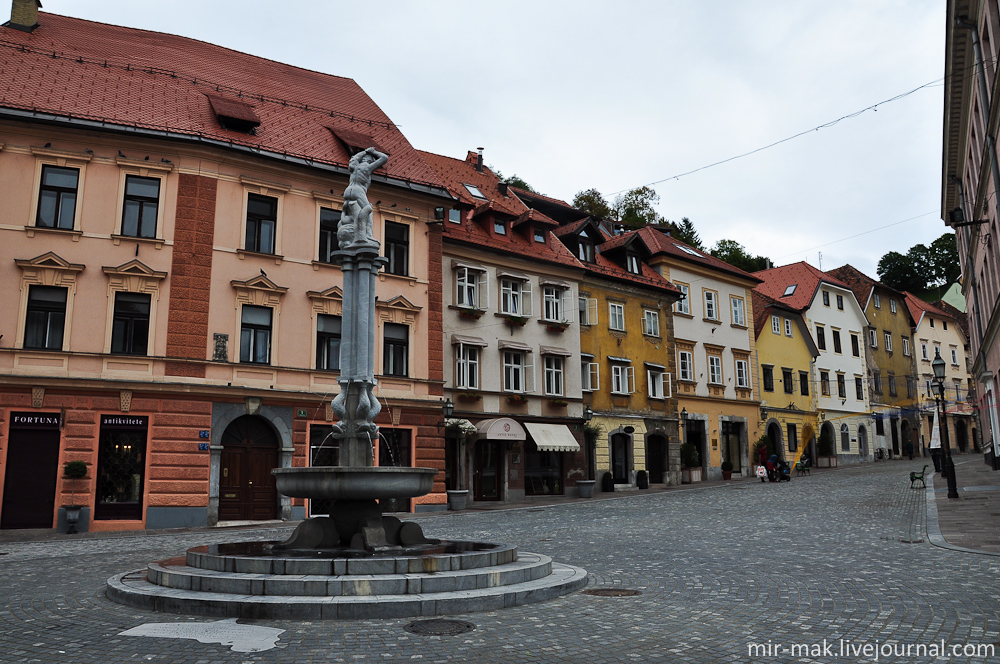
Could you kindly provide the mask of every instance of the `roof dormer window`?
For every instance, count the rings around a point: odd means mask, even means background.
[[[255,133],[256,128],[261,124],[261,120],[251,105],[241,101],[213,96],[207,96],[211,106],[217,117],[221,126],[225,129],[251,134]]]
[[[794,284],[787,286],[782,296],[783,297],[787,297],[793,295],[797,287],[797,284]]]
[[[639,257],[635,254],[630,253],[626,255],[626,267],[627,271],[633,274],[641,274],[641,270],[639,262]]]
[[[506,235],[506,227],[504,221],[495,218],[493,224],[494,228],[494,232],[499,235]]]
[[[486,200],[486,196],[481,192],[479,188],[474,185],[468,184],[462,184],[468,190],[469,194],[478,199]]]
[[[578,240],[578,249],[577,256],[579,260],[588,263],[595,263],[594,252],[594,244],[587,238],[581,236]]]
[[[534,227],[533,233],[534,241],[540,243],[546,243],[546,233],[544,229],[539,227]]]

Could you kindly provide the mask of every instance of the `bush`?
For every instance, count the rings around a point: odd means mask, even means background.
[[[639,489],[648,489],[649,485],[648,476],[647,472],[644,470],[639,470],[636,474],[636,482]]]
[[[63,469],[64,478],[69,479],[80,479],[86,477],[87,471],[87,464],[82,461],[71,461],[65,463]]]
[[[682,466],[686,468],[695,468],[701,466],[701,461],[699,451],[693,442],[688,441],[683,444],[680,449]]]
[[[611,472],[605,472],[602,477],[601,482],[601,490],[604,492],[614,492],[614,480],[613,476]]]
[[[733,466],[732,462],[728,461],[724,461],[721,465],[721,470],[725,472],[732,472],[733,468]]]

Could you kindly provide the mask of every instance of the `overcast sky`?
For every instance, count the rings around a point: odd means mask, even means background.
[[[805,259],[828,270],[849,262],[874,277],[879,258],[890,249],[903,253],[916,242],[930,243],[947,229],[939,219],[945,7],[937,0],[723,0],[461,2],[388,0],[346,3],[330,1],[186,0],[152,3],[129,0],[44,0],[44,11],[192,37],[295,65],[355,79],[417,148],[459,158],[482,145],[486,163],[508,175],[516,173],[544,194],[568,200],[579,190],[595,187],[610,200],[615,192],[658,181],[765,146],[930,83],[937,82],[906,97],[761,152],[656,185],[660,213],[669,219],[691,218],[708,248],[722,238],[736,239],[752,253],[767,255],[779,265]]]

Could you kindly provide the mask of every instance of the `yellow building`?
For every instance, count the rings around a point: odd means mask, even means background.
[[[813,363],[819,352],[801,312],[754,290],[753,295],[760,404],[760,432],[767,437],[766,458],[775,453],[791,465],[799,460],[813,439],[818,427],[814,367]]]

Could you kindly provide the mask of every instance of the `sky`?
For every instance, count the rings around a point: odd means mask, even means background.
[[[689,217],[707,247],[728,238],[780,265],[802,260],[827,270],[849,263],[875,278],[880,256],[934,240],[947,230],[940,217],[945,8],[940,0],[615,0],[550,0],[487,2],[432,0],[327,1],[187,0],[153,3],[118,0],[44,0],[43,11],[187,36],[305,68],[355,79],[418,149],[460,158],[482,146],[486,163],[506,175],[517,174],[541,193],[568,201],[579,191],[595,187],[611,201],[617,192],[657,182],[658,212],[671,221]],[[744,157],[686,175],[681,175],[803,133],[799,137]],[[916,92],[851,117],[845,117],[920,87]]]

